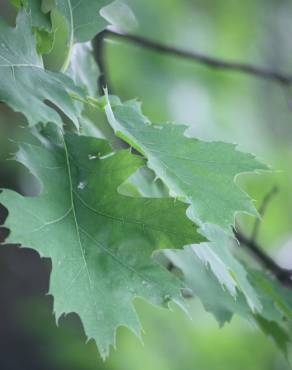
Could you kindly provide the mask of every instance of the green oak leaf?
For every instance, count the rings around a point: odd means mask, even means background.
[[[60,11],[63,9],[65,15],[69,26],[73,33],[75,42],[83,42],[91,40],[96,34],[100,32],[105,28],[108,23],[100,14],[101,9],[112,2],[112,0],[58,0],[56,1],[58,8],[59,6]],[[70,17],[65,9],[67,3],[70,3]]]
[[[35,249],[42,256],[52,258],[52,269],[50,287],[50,292],[54,297],[54,310],[57,318],[66,313],[75,312],[80,316],[87,337],[95,340],[102,356],[107,356],[111,345],[115,345],[115,331],[120,326],[127,326],[139,336],[141,328],[132,302],[135,297],[142,297],[154,304],[165,304],[171,300],[182,304],[179,280],[150,257],[156,249],[167,248],[179,248],[203,238],[196,231],[196,226],[185,217],[186,208],[184,204],[169,198],[156,199],[127,197],[118,193],[117,187],[145,163],[142,158],[131,154],[128,149],[113,154],[105,140],[71,134],[61,136],[62,140],[54,133],[55,139],[50,133],[48,142],[42,136],[42,144],[19,143],[18,161],[25,165],[41,183],[43,192],[37,197],[24,197],[13,191],[5,190],[0,194],[0,201],[9,211],[6,226],[12,231],[7,242],[20,244]]]
[[[230,321],[234,313],[236,313],[247,319],[250,314],[250,309],[242,293],[238,290],[232,295],[226,288],[214,273],[210,267],[210,265],[203,260],[196,254],[195,250],[198,246],[188,247],[183,250],[177,251],[169,251],[165,252],[166,257],[174,266],[182,271],[185,284],[192,294],[199,298],[206,310],[214,315],[221,327],[226,322]],[[224,266],[222,266],[223,273],[226,274],[226,270]]]
[[[291,331],[292,325],[292,305],[291,290],[285,287],[275,280],[266,276],[258,271],[249,271],[249,275],[254,287],[257,291],[263,306],[263,312],[259,315],[255,315],[255,320],[257,324],[266,335],[272,338],[279,348],[284,353],[290,364],[291,364],[291,355],[292,345],[291,347],[292,339]]]
[[[285,320],[292,322],[292,300],[291,291],[289,288],[282,285],[274,279],[269,279],[263,274],[258,271],[249,270],[249,275],[254,286],[257,291],[260,292],[262,297],[269,297],[269,300],[273,302],[273,306],[276,307],[279,312],[281,312],[281,316],[285,318]],[[264,299],[261,298],[262,302]]]
[[[229,322],[234,314],[238,315],[258,326],[265,333],[272,337],[279,348],[287,355],[288,343],[291,343],[291,336],[286,328],[289,320],[291,324],[291,301],[288,290],[283,293],[284,288],[265,274],[258,271],[249,271],[248,275],[249,281],[245,280],[243,285],[243,275],[241,275],[233,293],[226,285],[226,277],[228,272],[225,267],[227,263],[226,258],[224,260],[225,265],[223,265],[216,254],[217,250],[223,248],[217,243],[209,242],[184,248],[183,250],[168,250],[163,252],[169,262],[181,271],[184,283],[190,293],[200,299],[205,309],[214,315],[221,327],[225,322]],[[250,304],[251,300],[251,294],[246,295],[246,283],[249,287],[249,291],[253,296],[252,303],[257,302],[256,312]],[[214,272],[214,263],[216,263],[217,267]],[[243,265],[239,268],[243,271]],[[209,255],[211,250],[213,255]],[[221,278],[225,276],[224,280]]]
[[[211,270],[213,276],[224,290],[234,299],[237,299],[238,291],[242,293],[251,311],[255,313],[258,313],[262,311],[262,305],[257,294],[248,279],[247,272],[238,260],[231,254],[231,239],[217,226],[205,228],[203,235],[210,241],[194,245],[191,248],[176,254],[169,252],[169,257],[176,266],[177,264],[173,259],[177,256],[179,257],[181,262],[185,261],[186,265],[184,265],[186,271],[191,272],[190,266],[193,262],[194,266],[202,265]],[[196,274],[200,273],[200,267],[196,272],[194,267],[193,276],[188,276],[193,281]],[[201,282],[197,281],[198,289],[202,289],[200,287]],[[219,297],[210,296],[209,299],[216,299]],[[210,273],[207,271],[202,271],[206,274]],[[209,300],[206,296],[204,301]],[[220,299],[218,302],[218,306],[220,306]],[[205,294],[210,294],[206,292]]]
[[[239,315],[250,322],[254,323],[262,330],[273,338],[279,348],[287,355],[288,343],[292,341],[286,329],[287,321],[291,322],[292,316],[292,300],[288,289],[281,286],[273,279],[261,272],[247,269],[233,257],[231,253],[235,246],[235,240],[229,237],[218,228],[209,227],[203,231],[210,241],[206,243],[202,243],[187,247],[183,250],[165,250],[156,256],[158,261],[167,267],[171,263],[173,273],[178,268],[181,272],[179,276],[183,279],[187,294],[199,297],[206,310],[214,315],[221,327],[225,322],[229,322],[234,314]],[[134,194],[138,196],[168,196],[167,189],[162,188],[158,181],[148,168],[144,167],[140,169],[129,178],[126,183],[118,188],[126,194]],[[262,323],[266,324],[263,328]]]
[[[0,19],[0,100],[8,104],[12,109],[25,115],[30,125],[34,125],[40,122],[54,122],[60,126],[62,122],[60,115],[44,101],[48,101],[56,106],[78,126],[78,110],[73,103],[69,93],[72,92],[82,95],[82,91],[76,87],[70,78],[60,73],[55,73],[45,70],[41,59],[36,50],[36,40],[31,28],[31,17],[23,10],[18,14],[16,28],[9,27],[4,21]]]
[[[131,101],[124,104],[116,104],[111,106],[109,100],[105,107],[106,114],[110,123],[115,130],[117,136],[121,137],[147,157],[149,166],[164,183],[168,186],[172,193],[190,204],[190,217],[201,225],[206,223],[219,225],[223,229],[230,232],[230,225],[233,225],[236,212],[245,212],[257,216],[257,212],[249,197],[237,187],[234,181],[235,176],[241,173],[268,169],[265,165],[258,162],[252,155],[237,151],[235,145],[219,142],[205,142],[197,139],[184,136],[186,126],[170,124],[153,125],[141,112],[140,106],[136,101]]]
[[[254,320],[254,313],[262,315],[267,320],[282,323],[283,316],[289,318],[290,309],[276,291],[281,291],[278,286],[276,290],[271,286],[272,282],[259,272],[248,271],[235,259],[231,253],[235,245],[235,240],[229,237],[219,228],[209,226],[201,231],[211,241],[187,247],[183,250],[167,250],[158,255],[158,260],[166,266],[171,265],[181,270],[185,286],[195,295],[199,297],[207,311],[212,312],[221,326],[230,320],[235,313],[249,320]],[[118,190],[126,194],[133,194],[142,196],[168,196],[167,189],[163,188],[148,167],[140,169],[125,182]],[[285,292],[281,294],[285,297],[289,295]]]

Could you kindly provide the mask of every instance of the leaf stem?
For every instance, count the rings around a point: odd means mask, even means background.
[[[70,97],[75,100],[87,105],[88,105],[97,109],[102,110],[104,107],[104,103],[103,103],[99,100],[90,96],[86,96],[86,98],[85,99],[74,93],[69,93]]]

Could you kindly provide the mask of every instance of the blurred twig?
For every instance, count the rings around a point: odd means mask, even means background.
[[[292,86],[292,76],[280,72],[257,66],[249,64],[237,62],[232,62],[219,59],[204,55],[196,52],[192,52],[165,45],[155,41],[142,37],[134,35],[126,34],[110,29],[106,29],[97,36],[94,41],[96,58],[101,74],[99,85],[102,94],[103,92],[103,87],[109,84],[106,74],[103,51],[105,37],[112,37],[129,42],[148,49],[156,51],[160,53],[176,56],[203,64],[211,68],[233,71],[247,74],[275,82],[280,84],[285,87]],[[251,238],[246,237],[238,228],[233,230],[235,236],[238,242],[252,253],[256,257],[260,264],[270,272],[284,285],[292,288],[292,270],[285,269],[280,266],[267,254],[263,250],[255,241],[259,228],[260,220],[256,220],[253,230]],[[264,199],[259,211],[260,214],[263,215],[268,203],[277,190],[276,186]],[[171,263],[167,268],[171,271],[175,266]]]
[[[267,254],[263,250],[256,242],[251,239],[246,237],[241,231],[233,229],[234,234],[239,244],[243,246],[251,252],[257,259],[260,264],[277,278],[279,282],[283,284],[284,286],[292,288],[292,270],[285,269],[280,266]]]
[[[215,69],[220,69],[238,72],[251,75],[278,83],[284,86],[288,86],[292,85],[292,75],[288,75],[277,71],[262,67],[261,67],[246,63],[226,61],[218,58],[209,56],[196,52],[189,51],[162,44],[144,37],[124,33],[111,29],[107,29],[100,33],[98,37],[102,39],[105,37],[111,37],[129,42],[145,48],[150,49],[165,54],[172,55],[200,63]]]
[[[104,33],[102,32],[98,34],[97,34],[93,41],[94,52],[94,56],[99,69],[100,74],[98,80],[98,86],[99,94],[102,95],[104,94],[104,90],[107,86],[108,91],[113,94],[108,78],[107,69],[105,61],[105,52]]]
[[[263,249],[256,241],[256,238],[259,230],[261,219],[256,219],[250,239],[247,237],[238,229],[233,228],[234,234],[238,242],[252,253],[263,267],[270,272],[284,285],[288,287],[292,288],[292,270],[285,269],[278,265]],[[259,209],[259,215],[263,216],[269,203],[274,195],[278,192],[278,187],[274,186],[269,193],[266,194]]]

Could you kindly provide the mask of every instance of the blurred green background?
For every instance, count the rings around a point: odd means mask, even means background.
[[[50,263],[31,251],[14,247],[2,247],[0,254],[0,369],[7,370],[182,370],[283,370],[290,368],[272,342],[248,323],[236,318],[221,330],[212,316],[205,312],[197,300],[192,303],[192,321],[175,306],[172,311],[155,308],[141,301],[136,304],[144,327],[143,344],[124,328],[118,329],[117,349],[105,363],[100,360],[96,347],[92,342],[86,343],[80,322],[75,315],[69,315],[56,326],[52,313],[52,299],[47,296]],[[292,268],[292,194],[291,190],[292,180],[291,162],[292,158],[292,91],[274,83],[233,72],[211,70],[205,66],[168,56],[112,39],[106,39],[104,57],[107,68],[107,76],[112,92],[124,99],[138,98],[143,102],[144,112],[154,121],[173,121],[191,126],[187,133],[206,140],[220,140],[238,143],[241,150],[252,152],[277,171],[264,174],[240,177],[236,180],[255,199],[258,206],[272,187],[277,186],[279,190],[271,202],[262,220],[258,241],[281,265]],[[134,12],[137,25],[131,32],[173,46],[230,60],[247,62],[292,74],[292,0],[146,0],[124,0]],[[1,168],[0,185],[4,187],[8,175],[1,159],[11,149],[3,148],[6,135],[5,127],[16,119],[18,123],[23,119],[0,105],[0,160]],[[15,15],[7,0],[0,0],[0,15],[13,24]],[[251,230],[254,220],[246,215],[237,220],[247,235]]]

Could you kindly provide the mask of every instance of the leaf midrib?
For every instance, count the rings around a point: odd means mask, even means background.
[[[92,282],[87,264],[86,260],[83,246],[81,240],[77,218],[75,207],[73,191],[72,177],[70,163],[68,150],[67,145],[62,132],[61,135],[63,141],[65,154],[67,170],[69,181],[70,198],[72,213],[74,221],[78,243],[79,244],[82,257],[86,271],[89,283],[90,289],[93,290]]]
[[[133,267],[121,261],[107,248],[101,243],[88,234],[83,228],[79,227],[75,208],[74,195],[75,193],[73,189],[72,177],[71,172],[70,161],[69,157],[70,157],[65,139],[63,133],[61,133],[62,141],[63,141],[65,154],[67,171],[69,179],[71,209],[74,221],[79,246],[81,251],[82,257],[86,270],[90,288],[93,294],[92,294],[96,311],[97,311],[97,304],[94,293],[93,286],[84,252],[84,248],[82,244],[79,230],[90,239],[97,244],[119,264],[125,268],[136,274],[142,281],[146,281],[152,284],[157,285],[157,283],[143,274],[141,273]]]

